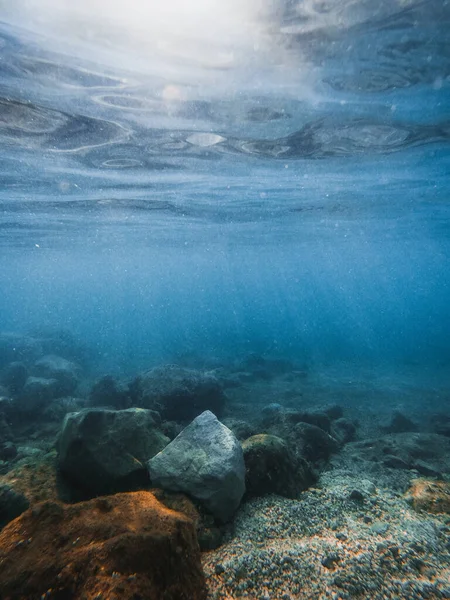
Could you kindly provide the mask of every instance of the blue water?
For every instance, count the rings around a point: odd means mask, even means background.
[[[104,367],[126,371],[185,355],[224,360],[253,353],[292,357],[309,365],[353,364],[447,371],[450,361],[450,3],[445,0],[284,2],[192,2],[142,3],[59,3],[45,2],[0,2],[0,330],[26,332],[38,327],[65,328],[88,344]]]

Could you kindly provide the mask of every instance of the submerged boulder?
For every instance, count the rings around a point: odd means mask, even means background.
[[[91,409],[69,414],[65,417],[57,444],[59,466],[62,473],[73,483],[88,494],[92,495],[130,490],[148,484],[148,476],[146,462],[169,443],[169,439],[157,428],[158,415],[152,411],[136,408],[118,411],[103,409]]]
[[[24,412],[33,412],[38,411],[44,408],[48,405],[50,401],[60,396],[60,388],[59,383],[56,379],[39,377],[28,377],[22,390],[18,398],[18,403],[17,407]]]
[[[117,409],[124,409],[130,406],[129,390],[126,385],[117,381],[112,375],[105,375],[96,381],[92,387],[89,397],[89,404],[94,407],[99,407],[104,406]]]
[[[0,530],[9,522],[17,517],[29,508],[29,503],[26,497],[21,493],[15,490],[7,484],[0,484]]]
[[[57,380],[58,384],[58,395],[61,396],[71,395],[76,389],[79,383],[79,367],[74,363],[56,355],[47,355],[35,362],[33,369],[33,373],[38,377]]]
[[[284,440],[276,436],[265,434],[257,434],[244,441],[242,445],[246,470],[246,491],[249,496],[256,496],[273,493],[292,498],[297,497],[301,491],[305,490],[314,482],[315,478],[306,461],[294,456]]]
[[[197,500],[221,522],[229,521],[237,509],[245,491],[245,468],[242,447],[232,432],[209,411],[205,411],[189,425],[166,447],[149,461],[148,465],[151,480],[153,484],[167,490],[185,492]]]
[[[302,422],[300,422],[293,426],[293,438],[295,441],[295,449],[298,455],[313,463],[327,461],[333,453],[339,449],[338,441],[318,426]]]
[[[71,505],[48,501],[34,506],[0,532],[0,586],[2,598],[81,598],[88,600],[103,598],[127,600],[158,598],[168,600],[206,600],[206,588],[193,521],[186,516],[165,507],[148,491],[117,494]]]
[[[12,394],[16,394],[20,392],[23,388],[28,377],[28,370],[26,366],[23,362],[17,361],[8,364],[4,369],[1,374],[1,381],[8,389]]]
[[[143,407],[158,410],[164,420],[188,421],[194,418],[204,411],[209,410],[220,416],[223,410],[226,398],[219,381],[212,373],[203,372],[174,365],[165,365],[153,369],[147,372],[139,378],[139,405]]]

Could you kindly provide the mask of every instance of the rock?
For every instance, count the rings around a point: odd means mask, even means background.
[[[60,423],[68,413],[74,412],[78,412],[86,408],[86,399],[69,396],[55,399],[50,402],[43,411],[43,416],[48,420]]]
[[[181,432],[183,428],[182,425],[174,421],[166,421],[161,423],[160,429],[171,441],[177,437]]]
[[[387,434],[376,439],[359,442],[354,442],[346,446],[356,455],[366,460],[382,463],[389,468],[416,470],[420,472],[424,469],[431,469],[438,473],[450,473],[450,439],[444,436],[430,433],[407,433]]]
[[[343,417],[344,411],[342,407],[340,405],[336,404],[326,405],[322,410],[322,412],[326,414],[331,420],[335,420],[339,419]]]
[[[70,331],[51,328],[40,328],[39,330],[33,331],[33,335],[39,342],[43,350],[43,355],[57,355],[74,362],[85,365],[94,354],[76,338]]]
[[[242,445],[246,470],[246,489],[249,496],[258,496],[270,493],[274,493],[291,498],[297,497],[300,492],[308,488],[314,481],[314,477],[305,461],[295,457],[284,440],[276,436],[265,434],[258,434],[244,441]]]
[[[107,375],[102,377],[94,383],[89,396],[89,404],[94,407],[107,407],[117,409],[129,408],[130,404],[129,392],[127,386],[116,381],[114,377]]]
[[[0,441],[0,460],[5,461],[10,461],[14,459],[18,454],[17,449],[14,443],[10,441]]]
[[[388,433],[394,433],[415,432],[418,430],[418,426],[408,417],[404,415],[399,411],[394,411],[391,417],[390,424],[383,429]]]
[[[329,416],[325,413],[320,411],[291,411],[286,414],[286,420],[291,423],[305,423],[313,425],[320,428],[328,433],[330,432],[331,424],[331,420]]]
[[[351,421],[345,418],[340,418],[332,422],[330,432],[333,438],[337,440],[340,445],[344,445],[351,441],[355,438],[356,432],[356,428],[355,424]]]
[[[295,449],[297,454],[314,463],[328,460],[333,452],[336,452],[339,448],[338,442],[320,427],[302,422],[294,426]]]
[[[103,598],[127,600],[158,598],[169,600],[206,600],[206,589],[193,522],[186,516],[165,508],[149,491],[117,494],[71,505],[49,501],[35,505],[6,527],[0,534],[0,587],[3,598],[41,598],[48,593],[54,598],[80,598],[91,600]]]
[[[79,383],[79,368],[76,364],[61,357],[53,355],[47,355],[35,362],[33,369],[33,373],[38,377],[57,380],[58,384],[58,396],[71,396],[76,390]]]
[[[151,459],[148,464],[151,480],[154,485],[168,490],[185,492],[197,500],[221,522],[229,521],[237,509],[245,491],[245,467],[241,445],[231,431],[225,426],[209,411],[205,411],[189,425],[162,451]]]
[[[239,419],[231,418],[222,419],[222,423],[230,429],[239,441],[242,441],[250,437],[256,433],[255,428],[250,424],[245,421]]]
[[[0,412],[0,443],[5,443],[11,441],[13,438],[13,434],[11,429],[7,421],[6,420],[5,415]]]
[[[28,377],[19,397],[19,401],[18,406],[22,412],[32,412],[39,411],[52,400],[59,396],[60,387],[59,382],[55,379],[50,379],[39,377]]]
[[[167,365],[151,369],[140,378],[140,387],[141,393],[139,405],[144,407],[158,410],[164,420],[189,421],[208,409],[220,416],[223,410],[226,398],[218,381],[214,375],[173,365]]]
[[[430,421],[431,429],[434,433],[448,437],[450,437],[450,416],[445,414],[437,414],[432,417]]]
[[[28,370],[26,366],[23,362],[12,362],[7,365],[3,370],[1,375],[1,379],[2,383],[6,386],[11,394],[18,394],[23,388],[28,377]]]
[[[450,483],[442,481],[435,481],[424,479],[415,479],[411,482],[411,486],[406,495],[406,498],[416,510],[423,510],[432,513],[445,513],[450,514]]]
[[[90,409],[75,413],[70,413],[65,417],[57,444],[59,466],[63,474],[74,484],[91,495],[134,489],[148,484],[148,476],[145,464],[151,457],[164,448],[169,441],[157,428],[158,415],[148,410],[134,408],[120,411],[101,409]]]
[[[28,509],[29,503],[25,496],[19,492],[16,491],[7,484],[0,484],[0,530],[8,523]]]
[[[43,355],[42,347],[38,340],[31,337],[15,333],[0,333],[0,369],[2,369],[12,362],[22,361],[26,363],[30,363],[33,362]]]
[[[280,404],[274,402],[264,406],[261,410],[261,425],[264,427],[269,427],[278,424],[283,419],[285,412],[285,408]]]

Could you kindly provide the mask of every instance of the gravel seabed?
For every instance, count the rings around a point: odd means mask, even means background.
[[[217,549],[203,554],[203,565],[207,580],[210,600],[229,600],[243,598],[258,600],[331,599],[395,599],[450,598],[450,516],[415,512],[401,493],[384,488],[376,488],[371,481],[330,472],[323,475],[317,487],[304,492],[298,501],[272,495],[251,500],[243,505],[226,533],[223,545]]]

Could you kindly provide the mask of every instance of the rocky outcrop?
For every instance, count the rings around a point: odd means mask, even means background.
[[[237,510],[245,490],[245,468],[242,447],[232,432],[225,426],[209,411],[205,411],[178,435],[166,448],[151,459],[148,464],[152,484],[167,490],[185,492],[197,500],[221,522],[229,521]]]
[[[138,385],[132,386],[139,389],[138,396],[138,405],[147,408],[158,410],[164,420],[189,421],[197,416],[205,410],[210,410],[220,417],[225,404],[226,398],[218,380],[213,374],[189,369],[175,365],[165,365],[153,369],[147,372],[139,378]]]
[[[104,598],[119,598],[123,600],[134,600],[138,598],[163,598],[167,600],[206,600],[206,588],[200,561],[200,554],[193,522],[186,516],[166,508],[149,492],[134,492],[99,498],[73,505],[66,505],[49,501],[36,505],[6,527],[0,534],[0,587],[2,597],[11,599],[48,597],[63,598],[82,598],[89,600]]]
[[[69,414],[65,417],[57,444],[59,468],[67,479],[90,495],[125,491],[148,485],[147,461],[166,446],[170,440],[158,430],[158,415],[152,411],[134,408],[120,411],[101,409],[91,409]]]

